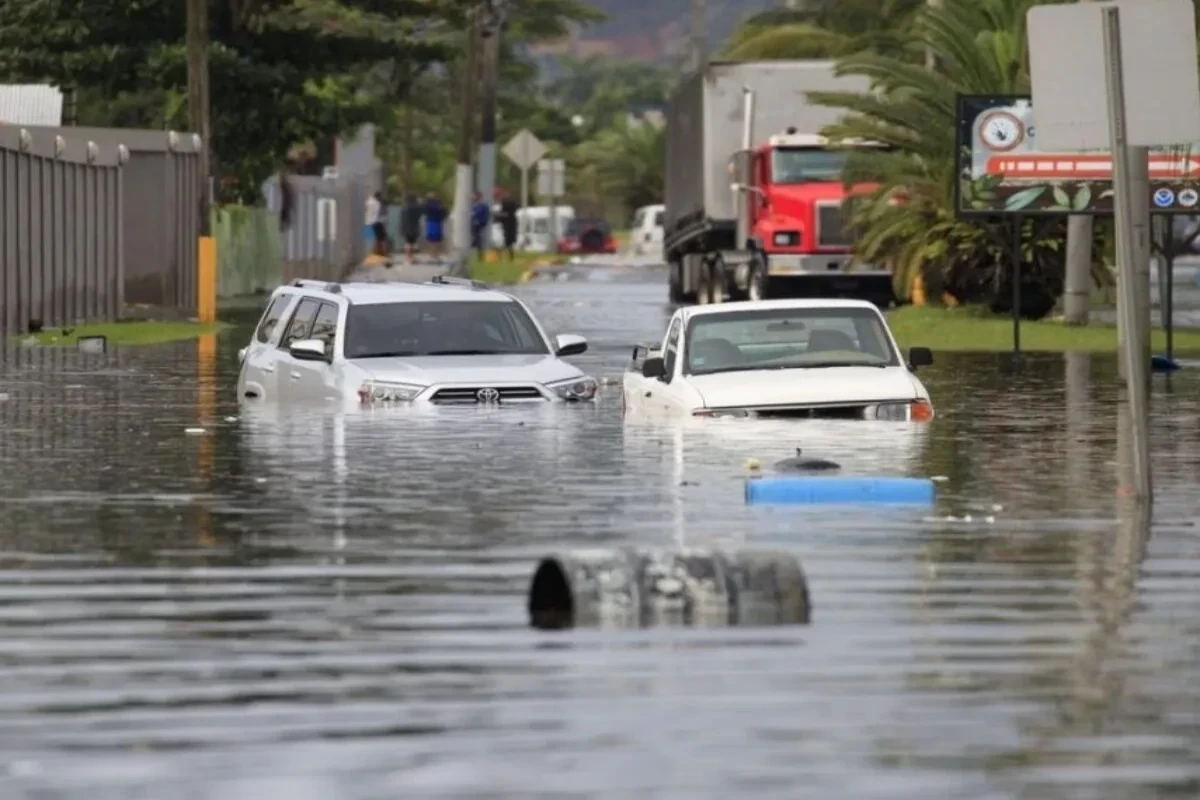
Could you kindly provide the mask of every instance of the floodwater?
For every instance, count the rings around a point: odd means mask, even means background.
[[[219,340],[99,356],[10,350],[3,368],[0,401],[0,797],[285,800],[432,798],[1037,798],[1193,798],[1200,794],[1200,544],[1199,531],[1200,369],[1156,378],[1154,440],[1158,508],[1148,536],[1117,505],[1115,362],[1107,357],[1030,356],[1015,373],[1005,357],[944,356],[924,374],[940,413],[923,436],[902,435],[897,427],[811,422],[768,428],[717,424],[684,431],[622,420],[615,388],[593,408],[357,414],[237,410],[232,385],[247,327]],[[670,546],[677,542],[786,549],[804,563],[815,609],[809,627],[537,632],[528,629],[523,596],[538,556],[560,549],[614,545]],[[739,476],[749,456],[768,464],[800,447],[867,472],[946,476],[934,512],[781,511],[745,506]],[[598,280],[526,285],[522,290],[553,331],[587,334],[594,348],[578,361],[602,376],[618,374],[633,342],[659,336],[667,315],[664,284],[615,273]]]

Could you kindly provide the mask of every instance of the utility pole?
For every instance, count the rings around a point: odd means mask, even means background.
[[[474,8],[468,12],[470,16],[466,39],[466,50],[463,77],[458,153],[455,181],[455,194],[452,212],[452,232],[455,261],[465,270],[470,244],[469,217],[472,186],[472,174],[471,155],[475,114],[475,102],[480,24],[478,9]]]
[[[494,192],[496,169],[496,146],[497,98],[501,52],[500,45],[501,34],[505,24],[504,0],[487,0],[481,32],[483,39],[483,63],[481,137],[479,152],[477,187],[484,203],[490,204]],[[482,245],[485,249],[489,246],[491,225],[486,225],[481,235]]]
[[[209,35],[208,0],[186,0],[186,36],[189,126],[193,132],[199,135],[202,143],[199,157],[202,188],[199,204],[199,236],[206,237],[210,235],[209,199],[210,195],[211,145],[208,49],[209,49]]]
[[[708,62],[707,13],[707,0],[692,0],[691,29],[691,55],[694,68],[698,73],[706,70]]]

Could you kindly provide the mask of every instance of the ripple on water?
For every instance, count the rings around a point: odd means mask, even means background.
[[[1085,798],[1193,797],[1200,791],[1196,605],[1200,568],[1195,548],[1198,387],[1186,370],[1155,390],[1156,521],[1148,539],[1117,512],[1114,365],[1108,357],[1029,357],[1020,375],[1003,370],[1003,358],[947,356],[924,374],[940,412],[928,430],[842,423],[653,425],[620,416],[618,387],[606,387],[596,407],[340,415],[295,409],[240,412],[231,401],[241,329],[205,364],[192,344],[103,355],[11,351],[0,378],[0,583],[0,752],[8,797],[167,798],[626,797]],[[669,547],[677,543],[783,548],[801,559],[813,590],[814,624],[803,628],[534,632],[525,627],[524,592],[536,559],[550,550],[623,544]],[[945,476],[934,512],[747,508],[740,487],[747,457],[768,465],[799,448],[863,472]],[[579,363],[599,376],[619,375],[632,343],[658,338],[668,313],[658,284],[608,281],[531,284],[523,291],[553,331],[584,333],[594,345]]]

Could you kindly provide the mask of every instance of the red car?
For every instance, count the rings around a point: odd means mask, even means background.
[[[565,232],[558,242],[557,249],[558,254],[617,254],[617,245],[607,221],[597,218],[575,218],[570,221]]]

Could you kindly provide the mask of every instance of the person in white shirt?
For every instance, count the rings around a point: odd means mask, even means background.
[[[374,246],[374,252],[379,255],[387,255],[387,235],[384,223],[384,204],[382,192],[376,192],[367,198],[365,212],[366,222],[372,229],[375,241]]]

